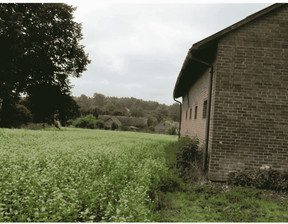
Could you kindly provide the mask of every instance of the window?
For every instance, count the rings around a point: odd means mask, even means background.
[[[187,121],[188,110],[186,110],[186,119]]]
[[[197,119],[197,111],[198,107],[196,106],[195,105],[194,118],[195,119]]]
[[[191,121],[192,113],[192,108],[190,108],[190,113],[189,118]]]
[[[207,100],[205,100],[203,104],[203,118],[204,120],[207,116]]]

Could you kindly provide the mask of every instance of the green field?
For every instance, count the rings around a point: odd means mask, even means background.
[[[80,221],[145,222],[154,220],[153,213],[155,203],[152,191],[169,172],[164,157],[164,148],[170,143],[178,139],[174,136],[146,134],[141,133],[75,129],[65,129],[61,131],[53,130],[37,130],[0,129],[0,190],[1,194],[0,203],[0,222],[71,222]]]
[[[0,222],[147,222],[288,222],[288,195],[279,192],[275,192],[267,198],[267,191],[250,188],[234,187],[223,185],[214,185],[208,182],[201,185],[190,185],[178,177],[179,171],[175,170],[177,137],[173,136],[127,132],[64,128],[63,130],[49,129],[40,130],[6,129],[0,129]]]

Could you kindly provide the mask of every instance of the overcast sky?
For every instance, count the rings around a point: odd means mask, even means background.
[[[91,97],[96,92],[107,96],[132,97],[164,103],[169,105],[174,103],[172,95],[175,83],[187,53],[192,44],[201,40],[227,27],[251,14],[268,6],[273,3],[251,4],[219,4],[212,4],[208,3],[202,4],[186,1],[151,1],[88,1],[83,0],[74,2],[64,1],[76,7],[75,20],[82,23],[84,38],[81,43],[85,46],[85,50],[89,55],[91,62],[81,78],[70,80],[73,85],[72,95],[77,96],[84,94]]]

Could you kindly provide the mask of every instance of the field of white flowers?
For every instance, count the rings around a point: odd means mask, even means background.
[[[161,179],[167,175],[168,169],[163,155],[164,149],[168,144],[177,140],[176,136],[157,135],[140,133],[77,129],[51,130],[42,130],[0,129],[0,222],[97,222],[101,221],[108,222],[140,222],[153,221],[153,211],[155,204],[155,198],[151,198],[151,189],[156,189]]]

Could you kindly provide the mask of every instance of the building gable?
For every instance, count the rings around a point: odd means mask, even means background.
[[[235,30],[219,40],[215,65],[215,70],[213,88],[211,137],[210,146],[211,155],[210,162],[210,179],[221,180],[225,179],[230,172],[243,169],[248,167],[257,168],[266,165],[279,170],[288,170],[288,125],[288,60],[288,8],[287,4],[258,20],[252,21],[239,29]]]
[[[275,4],[263,10],[195,44],[189,51],[176,82],[173,95],[174,99],[182,96],[183,102],[181,127],[194,133],[193,135],[200,136],[201,130],[205,129],[205,149],[204,154],[205,164],[209,164],[209,179],[214,180],[225,180],[230,172],[248,168],[259,168],[266,165],[278,170],[288,170],[288,87],[288,4]],[[211,67],[210,80],[205,80],[208,90],[209,105],[206,105],[209,119],[198,127],[195,122],[189,121],[196,109],[190,99],[200,97],[200,91],[196,91],[200,85],[200,81],[207,73]],[[185,134],[182,129],[181,134]]]
[[[278,3],[270,6],[258,12],[257,12],[238,22],[194,44],[189,50],[177,79],[174,89],[173,93],[173,97],[176,98],[183,96],[186,92],[191,84],[192,84],[196,81],[198,77],[202,75],[207,68],[207,64],[206,66],[201,63],[197,62],[196,60],[192,60],[193,58],[204,61],[208,63],[212,64],[215,59],[218,45],[218,41],[227,35],[245,26],[251,22],[261,19],[279,9],[287,7],[287,3]]]

